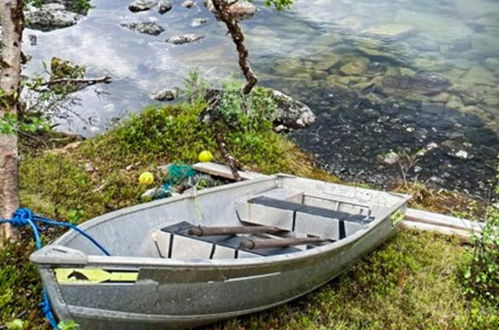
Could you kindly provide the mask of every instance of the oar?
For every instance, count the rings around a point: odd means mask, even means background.
[[[188,230],[188,235],[199,236],[206,236],[225,235],[248,234],[254,234],[261,233],[274,234],[281,233],[287,231],[280,228],[272,226],[244,226],[222,227],[213,227],[198,226],[192,227]]]
[[[326,238],[312,237],[306,237],[302,238],[293,238],[271,239],[260,239],[256,240],[250,239],[241,242],[239,248],[242,249],[246,249],[250,250],[255,249],[272,248],[293,246],[297,245],[306,244],[317,244],[327,242],[333,242],[336,240]]]

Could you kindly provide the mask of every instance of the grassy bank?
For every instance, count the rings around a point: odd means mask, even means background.
[[[309,328],[461,328],[493,326],[492,311],[465,299],[459,284],[459,268],[465,260],[465,253],[469,248],[447,238],[408,231],[402,231],[352,269],[319,290],[295,302],[261,313],[218,324],[213,327],[230,329]],[[137,184],[137,177],[144,171],[152,171],[159,177],[156,167],[172,162],[193,163],[202,149],[214,150],[215,160],[220,160],[213,127],[200,121],[198,117],[205,104],[198,103],[146,109],[143,114],[132,118],[119,127],[102,136],[54,150],[25,148],[21,168],[21,199],[23,205],[49,217],[79,223],[95,216],[140,202],[139,197],[146,188]],[[234,129],[226,134],[229,150],[246,168],[266,173],[283,172],[330,181],[338,179],[314,167],[312,159],[283,137],[274,133],[267,124],[253,130]],[[26,262],[34,246],[30,242],[30,235],[27,231],[19,244],[11,244],[0,253],[0,325],[17,317],[25,321],[27,328],[47,328],[37,309],[41,287],[33,266]],[[415,193],[417,205],[444,211],[466,211],[467,200],[456,193],[432,192],[422,187],[402,187]],[[47,240],[59,234],[59,231],[49,231]]]

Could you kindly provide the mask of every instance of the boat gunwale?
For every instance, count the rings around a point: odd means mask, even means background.
[[[87,267],[93,265],[107,265],[111,267],[142,267],[146,266],[157,267],[187,268],[191,267],[202,268],[208,268],[219,267],[226,268],[242,266],[265,266],[269,264],[284,263],[291,260],[296,261],[324,254],[342,247],[360,239],[368,233],[373,230],[391,214],[406,205],[411,196],[402,194],[382,191],[381,193],[393,195],[402,199],[386,210],[387,216],[377,218],[361,229],[343,239],[304,251],[258,258],[230,259],[171,259],[154,257],[86,255],[87,259],[83,264]],[[86,230],[125,215],[139,211],[143,209],[154,207],[221,191],[234,189],[238,187],[270,181],[278,181],[280,177],[301,178],[291,175],[278,173],[270,176],[244,181],[232,183],[196,192],[136,205],[117,210],[94,218],[79,225],[80,229]],[[47,245],[44,249],[57,245],[67,246],[67,244],[77,237],[77,232],[69,231],[49,245]],[[35,263],[42,267],[64,263],[45,263],[38,259]],[[380,191],[356,187],[352,188],[380,193]],[[327,183],[335,185],[335,183]]]

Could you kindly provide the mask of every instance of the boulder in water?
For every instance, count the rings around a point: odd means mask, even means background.
[[[414,33],[414,28],[412,25],[402,24],[386,24],[382,25],[379,25],[371,27],[364,31],[363,32],[368,35],[371,36],[384,39],[390,39],[399,40],[405,38],[409,36]]]
[[[78,13],[66,10],[66,8],[63,4],[55,3],[49,3],[38,7],[30,6],[25,13],[27,24],[28,27],[44,31],[49,31],[60,28],[68,27],[76,24],[77,22],[82,16]]]
[[[162,26],[155,22],[134,22],[132,23],[122,23],[121,26],[128,28],[128,29],[142,33],[156,36],[164,32],[164,28]]]
[[[158,0],[136,0],[129,4],[128,9],[133,12],[147,11],[154,7],[158,4]]]
[[[204,38],[204,36],[203,35],[193,34],[185,34],[183,35],[173,36],[166,40],[166,42],[176,45],[180,45],[197,41]]]
[[[229,11],[232,16],[233,17],[238,20],[242,20],[247,19],[253,17],[257,10],[255,6],[249,2],[245,1],[240,1],[230,6]],[[217,16],[218,14],[211,0],[204,0],[204,5],[209,11]],[[224,0],[227,2],[233,2],[230,0]]]
[[[389,95],[400,95],[404,96],[411,95],[435,95],[448,89],[451,85],[447,79],[436,75],[416,75],[412,76],[392,75],[384,76],[381,82],[383,92]]]

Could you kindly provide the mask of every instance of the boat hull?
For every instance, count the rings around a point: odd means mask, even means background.
[[[215,267],[138,267],[139,274],[137,282],[131,285],[101,284],[81,285],[57,285],[52,268],[40,269],[45,283],[52,283],[47,286],[55,312],[61,320],[74,320],[84,329],[156,329],[193,327],[263,310],[282,304],[301,296],[319,287],[346,270],[353,263],[387,239],[392,232],[393,228],[391,221],[388,218],[359,239],[337,249],[313,257],[300,260],[291,259],[287,262],[266,264],[254,266]],[[113,265],[100,264],[95,266],[105,269],[114,267]],[[133,264],[126,268],[135,268]]]
[[[228,185],[201,192],[195,195],[164,200],[117,211],[89,221],[80,226],[100,241],[120,252],[111,257],[94,254],[95,249],[75,233],[67,233],[55,242],[32,255],[31,260],[37,265],[56,316],[62,321],[73,320],[83,329],[157,329],[194,327],[267,309],[288,302],[319,287],[349,268],[353,263],[385,241],[393,232],[396,225],[393,215],[405,207],[408,196],[371,191],[361,188],[347,187],[287,176],[276,176],[270,178]],[[162,214],[175,214],[178,219],[193,219],[199,214],[198,222],[213,225],[220,221],[227,225],[236,225],[239,220],[231,214],[253,196],[284,187],[319,192],[322,197],[351,195],[347,201],[362,199],[373,207],[376,218],[362,229],[341,240],[299,252],[268,256],[231,259],[183,259],[152,257],[151,239],[145,240],[155,229],[173,221]],[[122,245],[111,246],[118,239]],[[96,281],[85,276],[96,275]],[[66,275],[60,277],[61,269]]]

